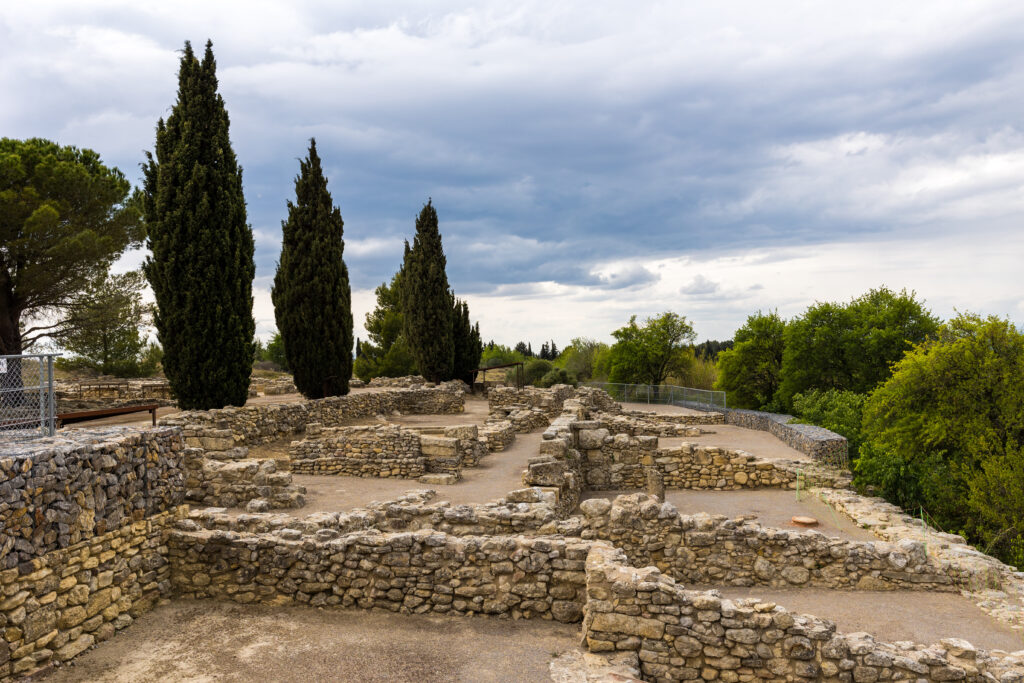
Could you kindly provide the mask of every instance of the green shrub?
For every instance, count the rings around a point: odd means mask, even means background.
[[[575,381],[564,369],[555,367],[551,369],[539,380],[534,385],[543,388],[547,388],[557,384],[575,384]]]
[[[538,382],[549,372],[554,367],[550,361],[539,359],[532,359],[524,365],[524,384],[538,386]],[[514,372],[514,368],[511,370]]]
[[[816,425],[832,431],[845,437],[848,442],[848,451],[851,462],[857,460],[863,440],[862,431],[862,418],[864,405],[867,399],[867,395],[850,391],[834,390],[813,390],[803,394],[798,394],[793,397],[794,412],[799,418],[797,422]]]

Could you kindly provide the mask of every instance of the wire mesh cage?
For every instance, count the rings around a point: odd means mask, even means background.
[[[54,393],[53,354],[0,355],[0,442],[37,436],[53,436],[55,429],[55,402]]]

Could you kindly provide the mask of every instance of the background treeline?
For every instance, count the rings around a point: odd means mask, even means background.
[[[227,109],[220,93],[211,42],[198,55],[186,41],[179,64],[177,98],[166,118],[157,121],[154,151],[145,154],[142,188],[134,190],[119,169],[103,166],[97,153],[38,139],[0,141],[0,354],[18,354],[45,339],[70,354],[59,361],[60,368],[136,377],[163,371],[181,409],[209,409],[246,403],[254,364],[267,363],[291,373],[300,392],[309,398],[346,394],[353,367],[351,293],[344,253],[344,222],[329,189],[314,139],[299,164],[294,199],[286,201],[287,217],[282,223],[282,249],[271,292],[278,331],[266,346],[256,336],[253,315],[254,242],[243,195],[242,171],[231,145]],[[371,338],[356,349],[363,375],[420,373],[430,380],[471,379],[482,352],[479,327],[470,320],[469,306],[450,289],[436,210],[429,200],[416,219],[412,245],[406,244],[399,275],[378,290],[379,308],[367,317]],[[114,275],[109,268],[127,249],[143,246],[150,250],[141,271]],[[148,282],[156,303],[144,306],[141,293]],[[155,327],[159,344],[145,343],[149,325]]]
[[[753,314],[735,334],[734,347],[719,354],[717,388],[727,391],[730,406],[792,413],[805,422],[820,425],[848,437],[856,485],[882,496],[947,531],[959,533],[1001,559],[1024,569],[1024,334],[1007,320],[964,313],[945,323],[931,314],[913,294],[880,288],[845,303],[819,302],[788,322],[774,312]]]
[[[612,332],[615,342],[610,344],[583,337],[573,338],[568,345],[560,350],[554,340],[542,342],[539,352],[535,353],[531,342],[520,341],[511,347],[490,341],[483,347],[481,365],[491,367],[516,362],[524,362],[525,383],[543,388],[558,383],[573,383],[597,381],[637,384],[669,384],[710,389],[716,380],[715,361],[721,350],[731,348],[732,341],[708,341],[694,345],[695,332],[684,316],[667,312],[638,323],[635,316],[623,327]],[[511,382],[514,378],[514,370],[498,374]]]

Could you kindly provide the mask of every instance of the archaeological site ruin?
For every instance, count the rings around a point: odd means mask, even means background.
[[[101,670],[89,661],[131,640],[146,619],[173,605],[265,607],[286,618],[313,610],[380,613],[395,630],[420,614],[468,623],[517,622],[524,634],[547,623],[559,626],[563,647],[537,653],[549,669],[543,681],[1024,681],[1024,574],[878,499],[853,492],[842,437],[820,428],[789,423],[788,417],[750,411],[622,405],[598,388],[557,385],[549,389],[496,387],[482,400],[457,381],[434,386],[408,377],[356,389],[346,396],[172,414],[150,425],[65,428],[52,437],[7,441],[0,459],[0,679],[11,680],[46,672],[56,680],[88,680]],[[920,605],[956,606],[952,613],[886,622],[886,611],[926,609]],[[812,597],[822,612],[803,614]]]

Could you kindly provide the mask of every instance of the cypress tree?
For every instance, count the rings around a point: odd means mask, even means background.
[[[479,325],[473,325],[470,320],[468,304],[458,299],[454,299],[452,316],[453,324],[453,378],[461,380],[472,386],[474,372],[479,366],[483,348],[479,332]]]
[[[287,202],[288,218],[282,222],[283,246],[271,293],[277,326],[282,335],[289,364],[298,390],[309,399],[348,394],[352,368],[353,322],[348,274],[343,258],[343,221],[339,210],[333,203],[313,138],[310,143],[308,157],[300,162],[300,172],[295,181],[296,202]]]
[[[177,101],[166,121],[162,119],[157,124],[155,154],[148,152],[144,170],[144,207],[151,254],[143,268],[156,297],[155,327],[164,350],[163,369],[182,409],[210,409],[246,403],[255,347],[252,293],[254,242],[246,217],[241,171],[229,140],[229,120],[222,97],[217,92],[216,66],[210,41],[200,63],[187,41],[180,63]]]
[[[446,260],[443,250],[436,212],[429,199],[416,220],[416,233],[411,250],[407,246],[402,272],[402,295],[403,325],[409,349],[423,377],[429,381],[439,382],[451,379],[454,359],[452,320],[453,306],[446,274]]]

